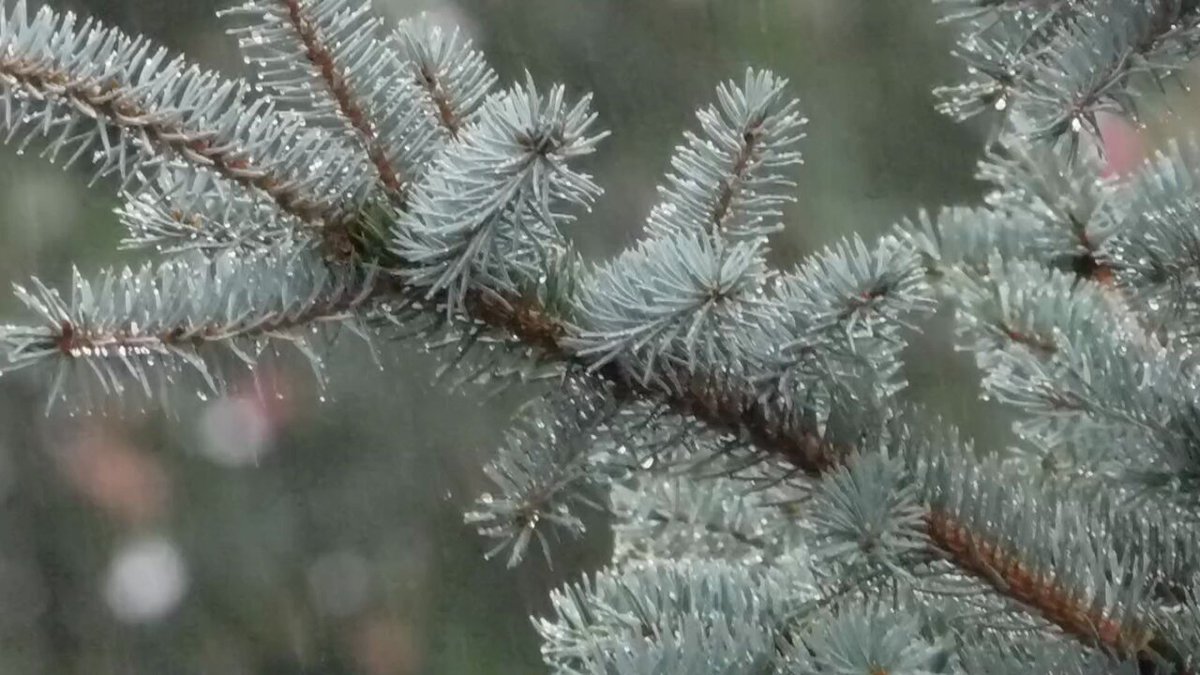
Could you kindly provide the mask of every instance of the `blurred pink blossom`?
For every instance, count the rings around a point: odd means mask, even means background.
[[[70,484],[91,503],[119,521],[135,526],[159,520],[167,512],[170,490],[169,478],[159,459],[133,443],[123,429],[115,425],[97,421],[91,421],[80,426],[67,444],[60,449],[58,456],[60,469]]]
[[[420,670],[420,652],[411,626],[393,617],[377,616],[363,619],[358,625],[354,637],[356,657],[365,675],[409,675]]]
[[[1127,175],[1141,165],[1146,157],[1146,150],[1143,135],[1136,125],[1123,116],[1101,113],[1097,120],[1102,140],[1106,164],[1102,173],[1102,177],[1109,178]]]

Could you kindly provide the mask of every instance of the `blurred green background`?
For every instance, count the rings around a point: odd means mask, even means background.
[[[244,396],[86,417],[44,416],[45,373],[3,378],[0,392],[0,673],[455,674],[542,673],[529,616],[547,610],[547,590],[602,563],[608,557],[602,523],[586,541],[561,543],[552,570],[536,556],[512,573],[482,557],[487,544],[462,522],[462,512],[486,486],[480,468],[496,446],[518,397],[489,398],[476,389],[453,393],[432,382],[437,363],[410,344],[384,344],[382,372],[357,340],[347,339],[331,350],[329,388],[321,393],[302,369],[267,372],[285,397],[266,401]],[[799,192],[775,251],[780,266],[853,231],[872,238],[920,208],[974,201],[980,192],[971,175],[986,128],[957,125],[935,113],[930,88],[961,76],[949,52],[954,37],[926,0],[427,0],[374,0],[379,10],[393,19],[422,11],[470,32],[506,81],[530,71],[540,82],[565,81],[576,94],[592,90],[603,124],[614,132],[591,166],[608,195],[571,233],[595,260],[613,255],[636,238],[671,150],[717,83],[756,65],[788,75],[810,121]],[[73,262],[85,272],[140,259],[140,253],[119,251],[112,184],[88,188],[86,171],[62,172],[33,155],[0,154],[0,271],[10,283],[35,275],[62,286]],[[90,14],[160,41],[208,67],[236,75],[245,67],[215,15],[217,0],[55,0],[56,7]],[[1005,422],[979,414],[972,371],[953,350],[943,316],[912,358],[913,395],[930,400],[992,445],[1003,442]],[[4,317],[23,318],[14,302],[3,300]]]

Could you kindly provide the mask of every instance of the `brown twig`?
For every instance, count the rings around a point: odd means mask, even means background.
[[[1112,619],[1093,606],[1090,600],[1062,587],[1053,577],[1026,565],[1017,551],[1011,551],[973,532],[950,513],[935,508],[924,515],[925,531],[931,542],[952,564],[991,585],[997,592],[1023,604],[1063,631],[1086,645],[1099,648],[1122,658],[1133,658],[1145,651],[1154,634],[1147,629]]]
[[[336,322],[349,318],[364,305],[383,298],[391,287],[381,284],[377,290],[365,293],[361,290],[348,286],[299,313],[280,312],[266,318],[258,317],[232,324],[217,322],[187,326],[174,326],[143,334],[127,328],[104,332],[64,320],[58,325],[56,335],[52,335],[46,340],[67,358],[104,356],[125,351],[134,354],[145,351],[200,346],[246,336],[282,335],[313,324]]]
[[[1052,340],[1041,337],[1035,334],[1024,332],[1005,323],[1001,323],[998,328],[1007,339],[1013,342],[1024,346],[1044,356],[1050,356],[1058,352],[1057,344]]]
[[[420,68],[418,82],[426,92],[437,111],[440,124],[449,134],[451,138],[457,138],[464,122],[455,110],[442,82],[438,79],[437,74],[422,64]]]
[[[752,159],[763,134],[760,122],[748,128],[743,134],[742,146],[728,177],[721,184],[716,205],[712,215],[713,231],[720,232],[725,229],[726,221],[732,211],[733,203],[741,189],[746,176],[753,167]]]

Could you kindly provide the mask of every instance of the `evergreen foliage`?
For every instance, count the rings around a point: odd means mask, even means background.
[[[16,289],[31,323],[0,328],[6,369],[48,372],[50,400],[87,409],[103,394],[167,396],[184,373],[220,393],[231,368],[250,367],[282,343],[295,345],[321,369],[313,335],[345,326],[366,337],[398,330],[445,349],[460,381],[544,379],[543,399],[524,407],[487,471],[496,485],[466,517],[516,566],[535,548],[551,559],[556,536],[581,534],[587,509],[607,513],[616,534],[612,564],[553,593],[553,612],[534,621],[553,672],[622,675],[661,673],[1200,673],[1200,404],[1195,353],[1200,234],[1195,218],[1200,152],[1182,141],[1126,178],[1100,179],[1099,114],[1137,115],[1140,92],[1168,81],[1200,45],[1200,6],[1190,0],[943,0],[973,79],[939,91],[944,111],[958,118],[1000,112],[977,174],[990,188],[984,203],[919,214],[873,244],[853,236],[784,271],[767,263],[769,240],[796,185],[805,121],[783,78],[756,69],[721,85],[677,148],[640,242],[607,262],[583,261],[566,233],[602,192],[580,165],[604,137],[587,97],[526,79],[505,89],[469,42],[418,20],[388,30],[359,0],[253,0],[227,13],[264,90],[208,72],[116,29],[14,0],[0,14],[0,81],[8,139],[22,148],[39,137],[49,160],[92,160],[98,176],[119,176],[129,246],[153,247],[164,259],[139,269],[108,272],[59,294],[36,279]],[[1017,447],[977,449],[941,420],[900,400],[905,342],[944,299],[955,306],[959,342],[983,370],[983,395],[1019,414]]]

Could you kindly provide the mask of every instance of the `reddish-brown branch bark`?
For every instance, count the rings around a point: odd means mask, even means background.
[[[1023,332],[1006,324],[1002,324],[998,327],[1004,336],[1013,342],[1023,345],[1046,356],[1053,355],[1058,351],[1058,347],[1054,342],[1030,333]]]
[[[1091,606],[1090,600],[1065,589],[1054,579],[1024,563],[1019,552],[1011,551],[973,532],[948,512],[932,510],[925,515],[925,531],[933,545],[957,567],[988,583],[998,592],[1021,603],[1084,644],[1100,648],[1124,658],[1134,658],[1144,650],[1153,636],[1149,630],[1124,625]]]

